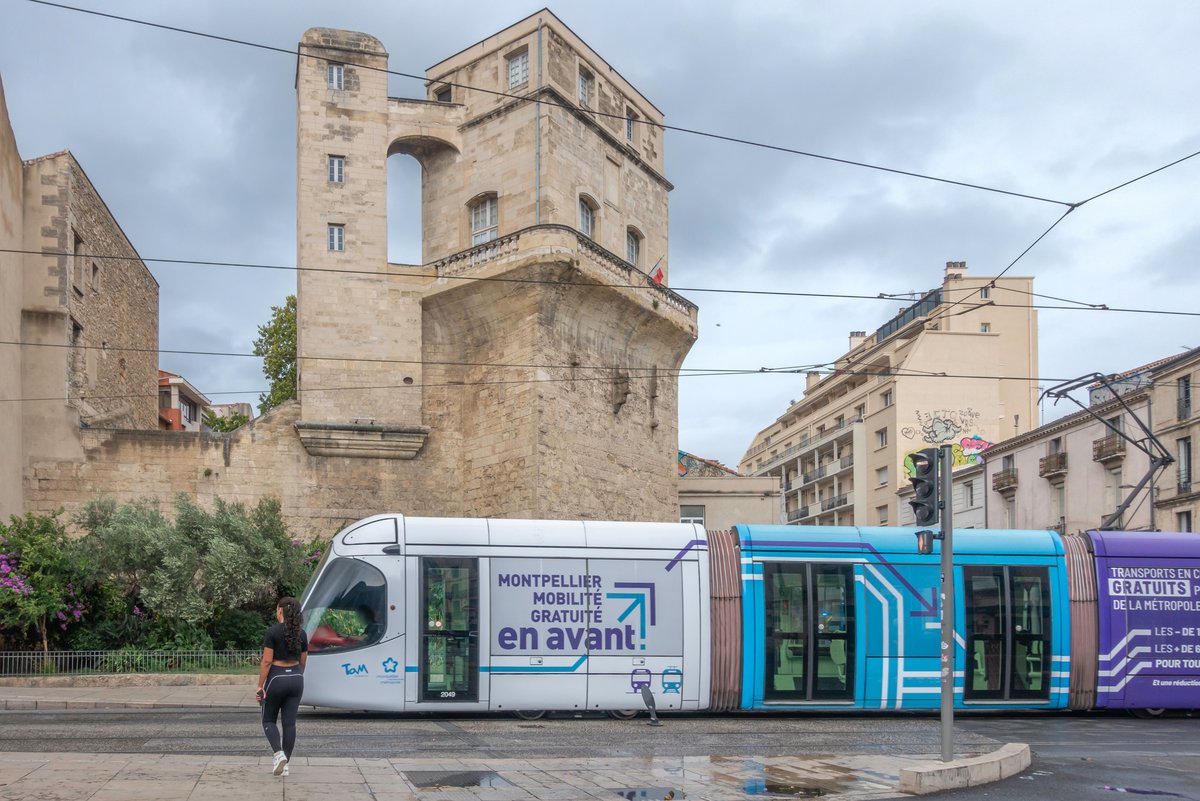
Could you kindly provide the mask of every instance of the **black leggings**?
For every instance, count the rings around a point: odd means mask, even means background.
[[[303,675],[299,665],[286,667],[274,665],[270,668],[264,689],[265,697],[262,706],[262,725],[273,752],[283,751],[290,761],[296,738],[296,717],[303,693]],[[282,742],[277,720],[282,712]]]

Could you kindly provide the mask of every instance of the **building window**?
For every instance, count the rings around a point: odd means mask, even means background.
[[[443,86],[438,89],[435,94],[435,101],[441,103],[452,103],[452,91],[450,86]]]
[[[1010,529],[1017,529],[1017,514],[1015,494],[1005,497],[1004,506],[1006,523],[1006,527]]]
[[[1191,437],[1184,437],[1177,440],[1178,492],[1190,492],[1192,481],[1191,476],[1192,458]]]
[[[1191,383],[1190,376],[1185,376],[1177,379],[1177,419],[1182,420],[1190,418],[1191,414]]]
[[[340,184],[344,183],[345,173],[345,157],[336,155],[328,155],[328,181],[331,183]]]
[[[578,95],[579,103],[584,106],[589,105],[591,94],[593,78],[591,73],[585,69],[580,68],[578,79]]]
[[[877,486],[886,486],[888,483],[888,467],[884,466],[876,470]]]
[[[990,333],[991,329],[989,322],[982,322],[980,325],[980,333]]]
[[[73,288],[81,297],[83,293],[84,271],[84,253],[85,246],[84,241],[77,231],[72,230],[72,237],[73,247],[72,252]]]
[[[626,246],[627,253],[626,254],[627,260],[632,266],[639,267],[641,264],[641,242],[642,238],[633,228],[627,229]]]
[[[855,407],[854,421],[861,421],[865,419],[866,407],[864,403]]]
[[[492,195],[479,199],[470,207],[471,219],[472,245],[478,245],[496,239],[498,234],[498,202],[496,196]]]
[[[596,210],[592,203],[584,197],[580,197],[579,202],[579,231],[590,238],[596,238],[597,231],[596,220]]]
[[[509,89],[516,88],[528,82],[528,52],[524,51],[508,58]]]
[[[637,119],[637,115],[632,108],[627,108],[626,117],[626,135],[627,141],[632,142],[634,141],[634,137],[635,123]]]
[[[345,248],[345,226],[340,224],[330,224],[328,227],[328,249],[332,252],[343,252]]]
[[[889,507],[886,505],[876,507],[877,519],[879,525],[887,525],[889,521]]]
[[[181,396],[180,401],[180,407],[182,420],[186,423],[193,423],[196,418],[196,405],[190,400]]]
[[[989,299],[990,295],[990,286],[982,286],[979,291],[979,295],[980,299],[985,300]]]
[[[1051,514],[1050,527],[1058,527],[1065,519],[1065,481],[1051,485],[1051,499],[1050,510]]]
[[[705,523],[705,506],[701,505],[680,505],[680,522],[696,524],[703,526]]]
[[[1062,452],[1062,437],[1057,437],[1049,440],[1047,447],[1047,451],[1048,455],[1054,455]]]
[[[159,391],[159,409],[171,409],[171,391]]]
[[[327,88],[334,90],[344,90],[344,65],[339,63],[329,63],[327,66]]]
[[[973,481],[965,481],[963,484],[964,507],[969,509],[975,506],[975,490]]]
[[[888,444],[888,433],[886,428],[875,431],[876,439],[876,448],[885,448]]]
[[[1180,532],[1192,532],[1192,511],[1182,511],[1176,513],[1176,530]]]
[[[884,408],[891,407],[894,403],[894,396],[892,390],[886,390],[881,395],[881,401]]]
[[[91,288],[94,293],[99,293],[100,289],[100,268],[98,264],[92,261],[91,266]]]
[[[1002,459],[1001,469],[1004,471],[1010,471],[1015,469],[1015,457],[1012,455],[1005,455]]]

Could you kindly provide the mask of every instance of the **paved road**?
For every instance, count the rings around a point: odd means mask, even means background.
[[[671,715],[657,729],[644,717],[630,721],[564,716],[529,722],[501,716],[435,717],[306,711],[300,716],[298,754],[326,757],[421,757],[562,758],[603,755],[668,757],[745,755],[938,753],[940,729],[935,718],[903,716],[725,716]],[[71,710],[7,711],[0,732],[0,751],[71,751],[75,752],[258,755],[263,751],[263,734],[253,710],[148,710]],[[999,745],[987,736],[962,731],[957,745],[978,754]]]
[[[993,785],[944,793],[943,798],[959,801],[1027,801],[1031,799],[1060,799],[1072,801],[1131,801],[1135,798],[1200,801],[1200,719],[1182,717],[1154,720],[1137,720],[1122,714],[1052,714],[1035,716],[965,717],[958,721],[960,730],[1003,740],[1016,740],[1028,743],[1035,753],[1032,767],[1021,776]]]

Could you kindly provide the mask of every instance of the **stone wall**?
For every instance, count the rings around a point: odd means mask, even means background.
[[[21,348],[17,344],[21,336],[22,274],[22,256],[18,253],[0,252],[0,377],[0,427],[0,513],[0,521],[22,511],[21,483],[23,442],[22,419],[22,399],[24,392],[21,365]],[[22,166],[14,135],[8,117],[3,85],[0,81],[0,249],[11,251],[22,248],[23,213]]]

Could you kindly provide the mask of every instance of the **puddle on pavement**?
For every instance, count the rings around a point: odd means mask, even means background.
[[[496,788],[503,788],[515,786],[492,771],[404,771],[404,775],[418,788],[424,789],[439,788],[469,788],[473,787]]]
[[[657,801],[679,801],[679,799],[686,799],[686,795],[681,791],[667,787],[643,787],[639,788],[619,788],[614,791],[618,797],[629,801],[648,800],[653,799]]]
[[[821,784],[796,784],[784,782],[775,782],[752,779],[746,781],[743,785],[743,790],[747,795],[801,798],[819,798],[837,791]]]

